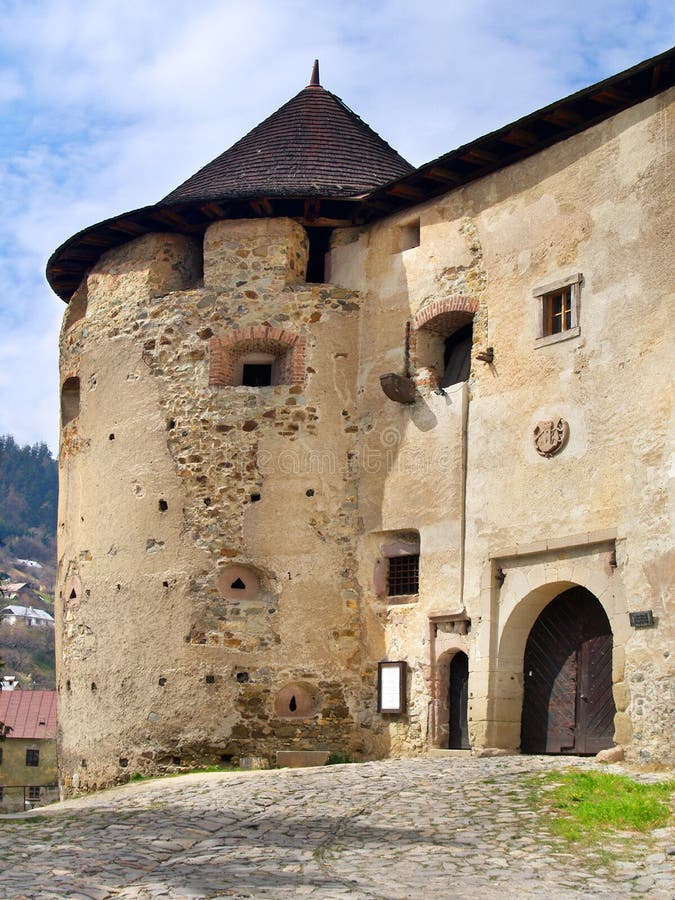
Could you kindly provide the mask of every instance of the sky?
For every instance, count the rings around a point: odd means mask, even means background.
[[[44,269],[49,255],[72,234],[111,216],[156,202],[306,86],[314,58],[320,59],[322,85],[339,97],[414,165],[419,165],[539,108],[667,49],[673,44],[675,17],[671,0],[429,0],[245,0],[52,0],[0,0],[0,434],[12,434],[20,444],[43,441],[58,453],[58,332],[65,307],[45,282]]]

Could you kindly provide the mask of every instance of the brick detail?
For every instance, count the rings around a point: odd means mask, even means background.
[[[234,374],[237,361],[244,355],[254,352],[268,353],[278,358],[280,362],[277,384],[303,384],[305,375],[306,337],[268,326],[256,325],[234,330],[223,336],[210,338],[210,355],[209,386],[234,386]]]
[[[465,295],[451,295],[451,296],[435,300],[424,307],[413,317],[411,324],[411,331],[417,331],[423,328],[446,337],[470,321],[478,310],[479,304],[477,298]]]

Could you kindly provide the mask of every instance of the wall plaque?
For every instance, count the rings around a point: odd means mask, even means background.
[[[567,441],[569,434],[569,426],[566,420],[560,417],[553,420],[541,421],[537,423],[534,429],[534,439],[535,447],[538,453],[546,458],[550,458],[559,452],[563,448]]]
[[[405,661],[388,662],[383,661],[378,663],[378,712],[383,713],[403,713],[406,709],[406,679],[407,665]]]
[[[652,609],[643,611],[629,612],[629,621],[631,626],[637,628],[643,628],[653,626],[654,622]]]

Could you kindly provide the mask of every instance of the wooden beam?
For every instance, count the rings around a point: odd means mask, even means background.
[[[575,126],[582,122],[584,117],[579,113],[569,108],[562,107],[552,111],[542,117],[543,120],[555,125],[563,127]]]
[[[442,183],[449,184],[456,184],[462,180],[462,176],[448,169],[438,166],[434,166],[431,168],[419,173],[423,178]]]
[[[499,156],[491,152],[478,147],[475,147],[460,156],[460,159],[473,165],[483,165],[486,163],[491,163],[498,162],[500,158]]]
[[[386,189],[387,194],[393,195],[415,200],[420,200],[426,198],[426,192],[420,188],[416,188],[405,183],[396,183]]]
[[[222,207],[217,202],[208,202],[210,203],[200,204],[199,209],[202,214],[207,218],[215,220],[225,218],[226,215]]]
[[[615,87],[608,87],[591,95],[590,99],[603,105],[610,106],[624,105],[631,102],[632,98],[627,92]]]
[[[514,128],[499,137],[499,141],[515,146],[523,148],[534,146],[538,143],[539,139],[537,136],[521,128]]]
[[[156,209],[152,211],[151,219],[156,221],[177,226],[183,229],[189,228],[191,224],[181,217],[180,214],[172,210],[166,209]]]
[[[118,220],[111,223],[109,223],[105,226],[113,230],[132,235],[141,235],[147,233],[148,228],[136,222],[129,220]]]
[[[271,216],[274,211],[272,204],[268,198],[258,198],[249,200],[249,204],[257,216],[261,217],[266,216]]]
[[[308,221],[313,222],[318,216],[320,210],[321,202],[320,198],[312,198],[304,200],[304,216]]]

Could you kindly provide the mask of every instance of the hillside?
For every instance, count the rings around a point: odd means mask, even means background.
[[[26,583],[29,589],[23,597],[14,599],[6,592],[0,598],[0,608],[10,603],[33,606],[53,614],[53,594],[55,581],[58,468],[45,443],[20,447],[10,435],[0,436],[0,587],[9,583]],[[23,688],[49,689],[54,687],[54,630],[50,628],[28,628],[23,625],[13,625],[3,622],[0,626],[0,657],[4,662],[3,674],[17,676]]]

